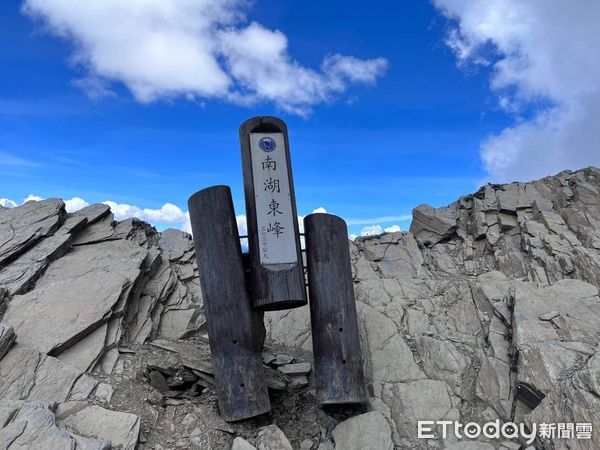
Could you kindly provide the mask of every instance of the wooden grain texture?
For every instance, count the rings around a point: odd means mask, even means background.
[[[261,338],[259,325],[262,314],[252,310],[245,283],[240,242],[230,189],[226,186],[214,186],[198,192],[191,196],[188,202],[208,330],[212,363],[215,375],[220,413],[226,421],[235,421],[251,417],[270,411],[270,404],[263,370],[260,350]]]
[[[283,121],[275,117],[267,116],[259,116],[246,121],[240,126],[239,134],[241,147],[248,233],[249,250],[251,261],[251,286],[252,300],[254,309],[264,311],[289,309],[305,305],[307,301],[306,289],[304,281],[299,233],[297,220],[293,220],[297,259],[295,264],[279,264],[261,265],[260,258],[258,236],[258,229],[255,204],[255,196],[250,143],[250,133],[282,133],[284,137],[289,178],[293,218],[297,218],[297,212],[289,146],[287,126]]]
[[[367,401],[360,346],[346,223],[337,216],[319,213],[306,216],[304,222],[307,257],[311,321],[317,400],[320,405],[351,403],[362,403]]]

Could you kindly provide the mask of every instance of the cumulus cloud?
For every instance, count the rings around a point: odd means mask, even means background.
[[[70,213],[81,209],[87,206],[89,206],[89,203],[79,197],[73,197],[72,199],[64,201],[66,211]]]
[[[374,236],[379,235],[385,233],[389,233],[400,232],[401,230],[400,225],[393,225],[384,228],[380,225],[370,225],[362,228],[361,232],[361,236]],[[357,235],[352,235],[355,236]]]
[[[361,232],[361,236],[370,236],[379,235],[383,233],[383,228],[379,225],[369,225],[371,226],[366,226],[362,228]]]
[[[544,2],[539,0],[433,0],[436,7],[456,24],[448,34],[447,44],[452,48],[461,64],[472,63],[492,67],[490,85],[497,94],[499,106],[515,117],[515,124],[488,138],[481,144],[481,159],[492,181],[527,180],[544,176],[566,169],[576,169],[588,165],[600,165],[600,129],[597,125],[600,109],[600,46],[596,45],[600,38],[600,3],[594,0]]]
[[[0,198],[0,206],[4,207],[5,208],[9,208],[18,206],[18,204],[12,200],[5,198]]]
[[[129,218],[134,217],[152,224],[170,224],[187,232],[191,233],[191,226],[188,212],[184,212],[181,208],[171,203],[166,203],[158,209],[146,208],[141,208],[137,206],[124,203],[119,203],[112,201],[104,201],[103,203],[109,206],[116,220],[123,220]]]
[[[400,226],[398,225],[393,225],[389,227],[386,227],[384,230],[384,232],[389,233],[400,232],[401,230]]]
[[[192,232],[189,212],[183,210],[177,206],[171,203],[166,203],[158,209],[146,208],[142,208],[134,205],[107,200],[102,202],[110,207],[115,219],[119,221],[134,217],[152,224],[161,226],[168,225],[191,234]],[[64,201],[66,211],[70,213],[77,211],[89,205],[87,201],[79,197],[74,197]],[[248,235],[247,219],[245,214],[236,215],[236,221],[240,237]],[[8,208],[19,206],[19,203],[7,198],[0,198],[0,206]],[[44,198],[30,193],[21,203],[23,204],[29,201],[40,201]],[[298,216],[300,232],[303,233],[303,220],[304,216]],[[320,207],[312,211],[315,213],[327,213],[326,208]],[[247,251],[247,238],[242,239],[242,247]]]
[[[192,99],[222,98],[236,103],[251,104],[262,101],[271,101],[286,111],[303,115],[309,113],[312,105],[328,101],[355,83],[372,84],[386,71],[387,62],[384,58],[364,59],[337,54],[326,56],[318,70],[304,67],[289,54],[287,37],[280,30],[271,30],[256,22],[248,23],[246,13],[250,2],[245,0],[88,0],[24,0],[23,10],[27,15],[41,20],[50,32],[72,41],[75,47],[73,62],[83,70],[84,77],[76,83],[94,96],[111,94],[110,83],[117,81],[123,83],[140,102],[181,96]]]
[[[23,203],[26,203],[30,201],[39,201],[43,200],[43,198],[36,195],[30,194],[23,200]]]

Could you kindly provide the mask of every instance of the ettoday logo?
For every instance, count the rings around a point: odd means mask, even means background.
[[[586,423],[543,423],[539,424],[533,423],[529,429],[524,423],[519,424],[508,422],[501,424],[499,419],[492,422],[488,422],[482,425],[475,422],[462,423],[457,421],[419,421],[417,438],[422,439],[435,439],[439,437],[445,439],[451,431],[457,439],[475,439],[481,436],[490,439],[522,439],[531,445],[538,436],[543,439],[591,439],[592,433],[592,423]],[[436,435],[437,430],[441,430],[441,436]]]

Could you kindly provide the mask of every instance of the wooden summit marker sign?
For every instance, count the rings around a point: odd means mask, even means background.
[[[258,310],[277,310],[298,307],[307,304],[292,173],[287,128],[283,121],[275,117],[266,116],[249,119],[240,126],[240,139],[242,155],[249,246],[251,262],[253,307]]]

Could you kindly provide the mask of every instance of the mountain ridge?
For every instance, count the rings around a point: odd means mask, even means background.
[[[366,415],[357,410],[331,412],[315,407],[312,377],[287,377],[277,368],[294,360],[311,360],[311,346],[308,307],[265,314],[266,344],[275,357],[264,359],[275,398],[270,418],[223,426],[218,416],[210,379],[203,307],[191,235],[171,228],[161,232],[135,218],[115,222],[109,207],[98,203],[68,215],[60,198],[28,203],[15,208],[0,208],[0,323],[0,398],[8,402],[11,418],[0,431],[0,443],[27,420],[40,425],[20,437],[34,442],[42,436],[54,436],[57,448],[75,441],[82,448],[109,448],[101,445],[128,448],[228,448],[243,438],[261,448],[275,448],[273,442],[286,440],[293,448],[333,448],[358,439],[368,423],[382,448],[466,448],[467,442],[450,437],[424,440],[417,437],[417,420],[512,421],[529,425],[544,422],[600,422],[600,339],[596,324],[600,314],[600,170],[592,167],[525,183],[489,184],[445,207],[416,206],[410,231],[356,238],[350,245],[364,364],[371,400]],[[176,366],[193,374],[200,395],[174,400],[150,382],[157,377],[155,367],[174,376]],[[92,421],[107,425],[121,420],[129,425],[128,431],[105,432],[100,425],[93,436],[87,425]],[[479,437],[476,448],[511,448],[512,444]],[[591,440],[569,440],[571,448],[595,448],[600,438],[593,434]],[[538,448],[560,448],[565,440],[537,439]],[[169,418],[169,412],[186,418],[185,425]],[[55,417],[55,427],[44,426],[47,417]]]

